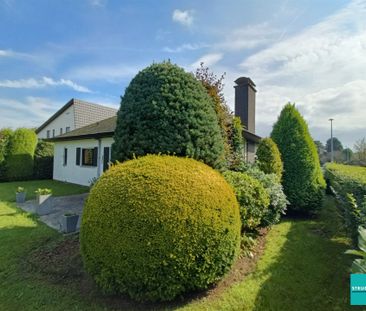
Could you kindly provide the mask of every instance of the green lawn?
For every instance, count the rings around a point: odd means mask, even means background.
[[[328,198],[320,217],[314,220],[285,220],[273,228],[268,235],[265,253],[258,262],[256,270],[241,282],[226,290],[221,296],[200,299],[179,307],[164,307],[164,309],[205,310],[346,310],[350,310],[349,301],[349,270],[352,258],[342,253],[349,247],[349,240],[344,237],[341,224],[337,215],[333,200]],[[83,288],[78,278],[71,277],[57,281],[51,278],[45,278],[43,274],[27,266],[29,254],[36,248],[47,246],[64,239],[58,233],[42,224],[34,217],[22,212],[6,200],[13,200],[13,195],[8,194],[9,190],[22,184],[29,189],[45,186],[34,185],[30,182],[22,183],[0,184],[0,310],[132,310],[131,306],[111,304],[100,298],[101,294]],[[52,182],[46,186],[52,188],[58,194],[75,193],[76,189],[72,186]]]
[[[24,187],[27,193],[26,198],[27,200],[32,199],[35,197],[34,191],[40,188],[47,188],[52,189],[54,196],[61,196],[73,194],[79,194],[84,193],[89,191],[88,187],[52,180],[37,180],[33,181],[18,181],[14,182],[0,183],[0,201],[6,201],[11,202],[15,201],[15,192],[18,187]]]

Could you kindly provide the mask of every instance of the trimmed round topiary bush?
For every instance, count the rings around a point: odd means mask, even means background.
[[[282,182],[286,196],[290,203],[289,209],[298,213],[305,214],[312,214],[322,206],[322,200],[324,195],[325,183],[321,169],[317,150],[314,142],[311,136],[306,122],[294,105],[289,103],[282,110],[279,117],[272,130],[271,137],[277,145],[280,151],[284,166],[284,172]]]
[[[262,139],[259,144],[258,148],[256,152],[257,160],[257,164],[260,170],[267,174],[275,174],[280,182],[282,178],[283,168],[283,164],[281,159],[281,155],[277,146],[275,142],[271,138],[267,137]]]
[[[233,187],[240,206],[240,214],[242,225],[242,231],[255,230],[260,224],[264,216],[267,213],[270,202],[269,194],[258,180],[245,173],[233,171],[227,171],[223,173],[225,178]]]
[[[84,208],[80,236],[82,258],[87,272],[91,274],[97,284],[107,293],[122,293],[141,301],[172,300],[178,295],[189,291],[206,288],[220,279],[230,268],[239,252],[240,236],[240,222],[239,207],[232,188],[219,173],[206,165],[192,159],[169,156],[148,155],[144,157],[113,166],[101,176],[92,189]]]
[[[115,142],[112,148],[114,160],[122,161],[147,154],[174,154],[178,156],[187,156],[201,161],[215,168],[223,167],[225,161],[224,148],[224,142],[220,129],[212,100],[201,83],[191,74],[186,72],[181,68],[168,62],[151,65],[140,72],[132,79],[121,101],[114,138]]]
[[[32,178],[33,172],[34,158],[34,154],[37,143],[37,136],[33,130],[24,128],[20,128],[15,130],[11,136],[9,141],[8,150],[5,161],[6,176],[8,180],[17,180],[28,179]]]

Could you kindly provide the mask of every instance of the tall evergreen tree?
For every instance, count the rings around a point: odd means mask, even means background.
[[[223,140],[211,99],[200,82],[191,74],[186,72],[181,68],[168,62],[150,65],[137,74],[128,86],[122,99],[117,118],[117,124],[114,136],[113,153],[114,160],[123,161],[138,156],[161,153],[172,154],[179,156],[187,156],[199,160],[215,168],[220,168],[225,164]]]
[[[307,124],[297,109],[294,104],[288,103],[282,110],[278,119],[273,128],[271,137],[277,145],[280,151],[284,165],[283,184],[285,193],[290,203],[290,210],[296,211],[309,214],[313,213],[317,208],[321,207],[325,183],[321,170],[317,151],[313,140],[310,135]]]

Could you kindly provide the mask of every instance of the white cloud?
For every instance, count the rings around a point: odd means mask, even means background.
[[[103,7],[107,4],[107,0],[88,0],[88,2],[89,2],[91,6],[98,7]]]
[[[67,73],[67,76],[73,79],[77,79],[85,81],[100,80],[104,80],[113,83],[118,83],[123,79],[127,78],[131,78],[138,73],[138,71],[145,67],[143,66],[134,66],[122,64],[107,65],[97,65],[83,66],[75,68],[71,70]]]
[[[168,47],[164,47],[163,50],[164,52],[173,53],[178,53],[186,51],[191,51],[196,50],[207,47],[209,46],[206,44],[196,44],[186,43],[174,48]]]
[[[0,105],[2,113],[0,115],[0,124],[4,127],[10,127],[14,128],[19,127],[37,127],[52,115],[55,111],[61,107],[65,103],[57,102],[48,98],[38,97],[33,97],[29,96],[21,100],[17,100],[6,98],[0,98]]]
[[[225,50],[234,51],[240,50],[257,48],[275,41],[280,37],[281,33],[282,32],[266,23],[261,24],[253,25],[249,25],[242,28],[236,29],[227,35],[224,41],[217,44],[217,48],[220,48]]]
[[[187,10],[183,11],[178,9],[173,10],[172,19],[175,22],[179,23],[184,26],[191,26],[193,22],[193,11],[191,10]]]
[[[201,63],[204,63],[205,66],[209,67],[214,65],[220,61],[223,57],[223,54],[221,53],[212,53],[204,55],[197,60],[197,61],[192,64],[191,65],[192,68],[196,68],[200,66]]]
[[[55,80],[48,77],[44,77],[40,79],[28,78],[30,79],[10,80],[0,80],[0,87],[7,88],[16,88],[31,89],[44,88],[48,86],[66,86],[71,88],[76,91],[84,93],[91,93],[92,91],[86,87],[78,84],[70,80],[65,79]]]
[[[295,102],[313,130],[313,136],[318,139],[328,139],[329,117],[335,117],[339,137],[342,141],[342,132],[347,133],[344,139],[351,139],[351,131],[359,133],[361,128],[365,129],[365,114],[366,82],[365,78],[366,66],[366,1],[353,1],[347,6],[301,32],[279,42],[275,42],[270,46],[248,57],[240,64],[245,75],[250,76],[257,85],[257,116],[258,124],[262,123],[271,124],[275,121],[283,105],[288,101]],[[353,145],[349,141],[347,145]]]

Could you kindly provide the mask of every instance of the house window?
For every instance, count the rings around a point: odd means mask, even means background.
[[[65,167],[67,164],[67,159],[68,149],[66,148],[64,148],[64,151],[63,164]]]
[[[50,138],[50,130],[47,130],[47,138]]]
[[[55,129],[53,129],[52,132],[52,137],[55,137]]]
[[[60,129],[60,135],[64,134],[63,133],[63,129],[61,127]]]
[[[67,134],[70,130],[70,127],[66,127],[66,132]]]
[[[94,148],[82,149],[82,165],[85,166],[97,166],[97,160],[98,148],[96,147]]]
[[[76,148],[76,165],[79,166],[80,166],[81,160],[81,148]]]

